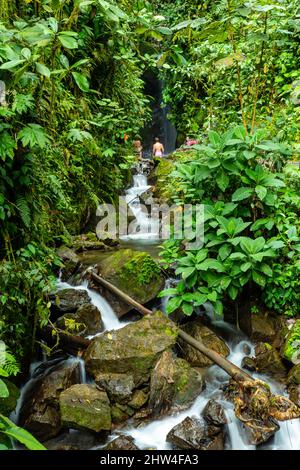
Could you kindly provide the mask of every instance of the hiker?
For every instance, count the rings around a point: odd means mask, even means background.
[[[155,142],[153,146],[153,156],[156,157],[163,157],[164,155],[164,147],[162,143],[160,142],[159,138],[156,137],[155,140]]]
[[[138,160],[142,160],[143,152],[143,148],[141,140],[139,137],[135,137],[137,138],[133,141],[134,151],[138,159]]]

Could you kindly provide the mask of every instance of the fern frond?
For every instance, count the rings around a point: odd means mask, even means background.
[[[20,196],[19,196],[16,201],[16,206],[18,210],[22,221],[26,228],[29,228],[31,224],[31,213],[30,208],[27,201],[24,197]]]

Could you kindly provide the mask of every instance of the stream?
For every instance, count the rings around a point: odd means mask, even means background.
[[[166,436],[170,430],[188,416],[200,416],[202,411],[209,399],[215,398],[224,408],[228,421],[225,448],[233,450],[254,450],[258,449],[279,450],[300,450],[300,420],[292,420],[280,423],[280,430],[267,443],[257,447],[246,442],[242,424],[235,416],[232,404],[225,400],[221,388],[228,380],[228,375],[215,365],[208,369],[205,377],[206,387],[201,393],[190,408],[182,412],[152,421],[143,426],[135,428],[130,425],[110,436],[109,441],[121,434],[129,435],[133,437],[137,446],[141,449],[154,449],[163,450],[172,448],[166,441]],[[157,245],[158,227],[153,225],[147,216],[142,212],[140,207],[139,196],[149,189],[146,175],[138,174],[134,176],[134,185],[126,192],[126,199],[136,219],[135,223],[137,228],[136,232],[122,240],[123,244],[143,246],[146,250],[148,245]],[[212,318],[211,326],[226,342],[230,350],[229,360],[240,367],[247,347],[253,355],[254,345],[236,328],[222,320]],[[127,323],[120,321],[107,301],[98,293],[88,288],[88,283],[84,282],[80,285],[74,286],[58,280],[58,290],[67,288],[82,289],[87,291],[92,303],[101,311],[105,331],[123,328]],[[46,357],[31,365],[29,381],[23,387],[16,411],[12,418],[16,423],[25,393],[30,389],[36,379],[47,372],[54,365],[55,361],[46,362]],[[272,391],[281,394],[285,394],[282,384],[260,374],[253,374],[254,377],[264,380],[271,386]],[[79,362],[80,366],[82,383],[87,383],[90,379],[86,377],[84,363],[80,358],[70,357],[66,362]],[[166,302],[164,298],[160,307],[164,312]],[[93,448],[101,449],[104,445]],[[166,280],[168,285],[171,280]]]

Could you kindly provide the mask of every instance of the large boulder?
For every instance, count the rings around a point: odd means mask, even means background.
[[[230,354],[230,350],[224,341],[220,338],[211,330],[207,327],[202,324],[200,320],[197,320],[190,322],[183,326],[182,329],[197,340],[201,342],[207,347],[217,352],[224,357],[226,357]],[[181,339],[179,339],[180,350],[179,354],[193,366],[198,367],[207,367],[213,365],[213,362],[203,354],[185,342]]]
[[[249,312],[248,316],[242,315],[240,317],[240,324],[242,331],[244,331],[251,340],[255,342],[266,342],[271,343],[275,339],[276,335],[276,324],[275,319],[267,315],[260,313],[253,313]]]
[[[191,367],[188,362],[183,359],[175,358],[172,351],[165,351],[161,356],[151,374],[149,406],[153,415],[159,415],[170,410],[181,409],[187,408],[193,402],[203,389],[204,383],[201,373],[197,370]]]
[[[85,429],[96,432],[105,431],[110,431],[111,427],[111,418],[110,403],[106,392],[98,390],[95,386],[83,384],[77,384],[79,385],[74,385],[61,393],[59,398],[61,417],[62,423],[64,427],[79,429]]]
[[[223,450],[224,446],[224,434],[220,429],[216,430],[215,427],[211,430],[209,426],[207,426],[205,422],[195,417],[187,417],[170,431],[167,436],[167,442],[170,442],[175,449],[214,450]]]
[[[175,344],[177,337],[177,327],[162,313],[158,311],[120,329],[115,331],[106,332],[102,335],[93,339],[86,351],[84,356],[87,370],[94,378],[100,373],[106,373],[129,374],[133,376],[135,386],[148,381],[153,367],[161,353]]]
[[[133,391],[135,386],[134,381],[133,375],[129,374],[117,373],[111,373],[100,373],[96,376],[95,381],[98,386],[106,391],[111,401],[121,403],[125,403],[129,401],[132,396]]]
[[[19,421],[22,426],[32,433],[36,437],[41,440],[47,440],[58,435],[61,429],[61,422],[59,408],[59,397],[61,392],[80,381],[80,368],[78,363],[70,364],[63,363],[53,368],[46,376],[39,377],[35,379],[32,386],[25,395],[21,408]]]
[[[283,345],[281,352],[282,356],[286,359],[295,364],[300,363],[300,318],[294,322],[289,331]]]
[[[98,333],[103,331],[104,325],[102,319],[101,313],[98,308],[94,305],[90,303],[85,303],[80,306],[75,313],[68,313],[59,318],[55,323],[57,327],[63,330],[70,330],[70,332],[79,336],[85,336],[94,335]],[[77,330],[73,331],[74,325],[75,325]]]
[[[259,343],[255,348],[255,356],[256,354],[255,361],[256,369],[258,372],[270,374],[278,378],[284,378],[287,372],[285,365],[280,356],[279,352],[273,347],[267,343]]]
[[[300,363],[294,365],[292,369],[290,370],[288,374],[288,378],[287,382],[290,384],[292,383],[298,385],[300,385]]]
[[[205,421],[210,425],[217,426],[221,426],[221,427],[227,424],[227,419],[223,408],[218,402],[213,399],[212,399],[207,402],[207,403],[202,413],[202,415]]]
[[[144,304],[156,298],[158,294],[164,287],[164,278],[158,265],[148,253],[135,251],[130,249],[126,249],[117,251],[104,259],[98,265],[98,273],[105,279],[110,282],[138,302]],[[109,302],[117,315],[120,317],[133,309],[109,291],[101,286],[97,286],[99,291]]]
[[[139,448],[135,445],[134,440],[131,436],[121,435],[115,439],[110,442],[104,449],[104,450],[109,451],[115,451],[120,450],[124,451],[135,450],[139,450]]]
[[[87,291],[82,289],[77,289],[67,288],[59,291],[54,294],[51,294],[50,298],[52,306],[50,307],[55,314],[62,315],[66,313],[74,313],[78,308],[84,304],[90,303],[90,299]]]

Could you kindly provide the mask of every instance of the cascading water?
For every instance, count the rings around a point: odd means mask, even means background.
[[[159,239],[159,234],[160,228],[159,221],[149,215],[147,210],[147,206],[141,200],[141,196],[149,191],[151,187],[148,183],[146,174],[137,174],[133,176],[133,186],[126,191],[125,200],[135,220],[130,223],[128,231],[128,235],[119,237],[124,242],[134,242],[139,241],[145,243],[157,243]]]

